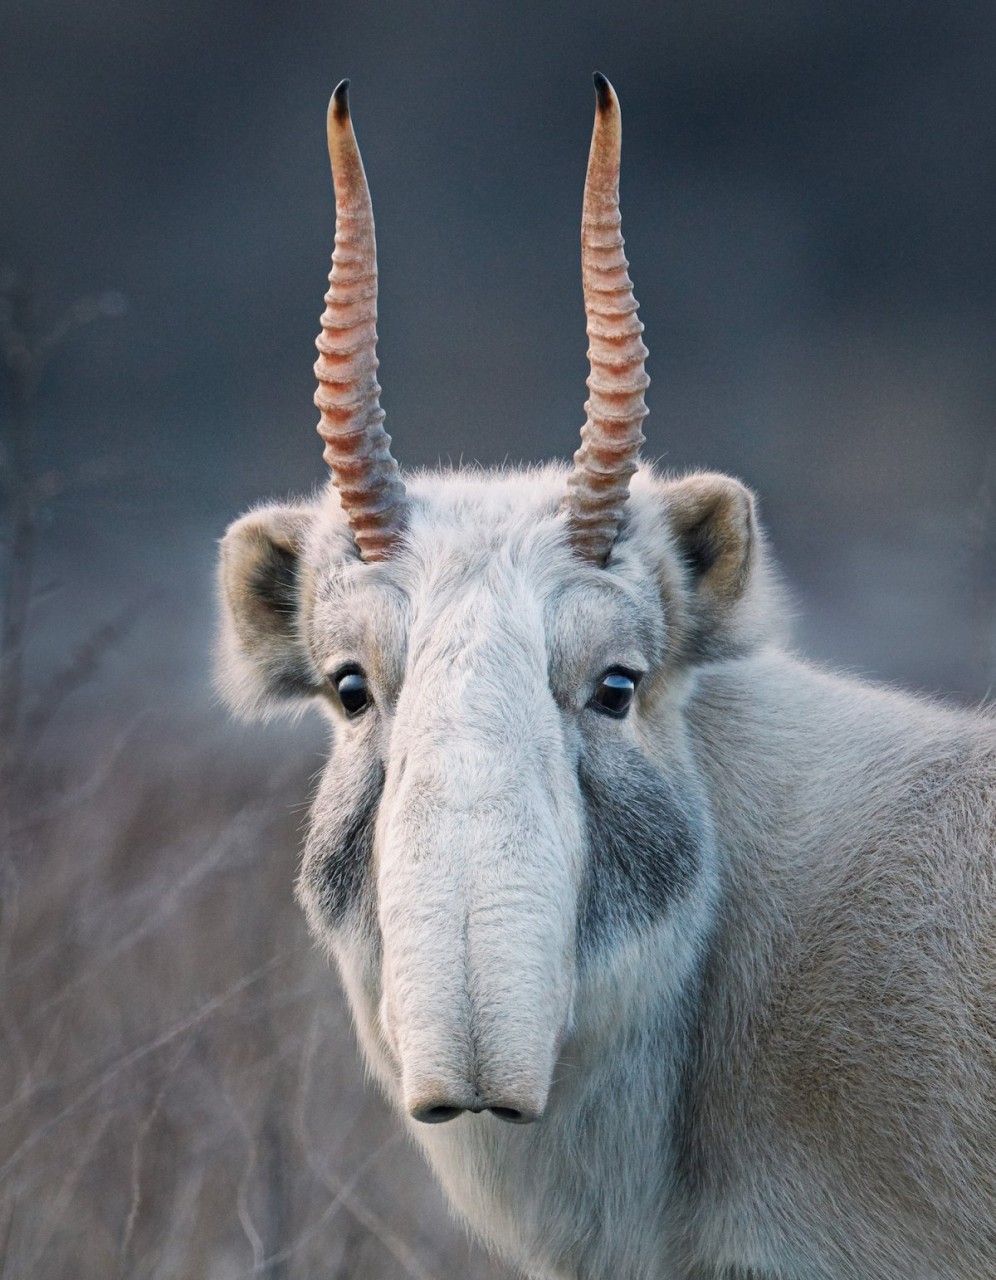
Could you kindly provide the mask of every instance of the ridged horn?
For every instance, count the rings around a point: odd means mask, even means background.
[[[317,428],[326,445],[324,454],[363,560],[372,562],[386,559],[406,526],[406,498],[398,467],[390,452],[390,438],[382,426],[385,415],[379,403],[376,350],[377,286],[376,243],[370,195],[350,116],[347,93],[349,81],[344,79],[335,89],[328,107],[327,133],[336,204],[335,242],[321,331],[315,343],[320,354],[314,368],[319,383],[314,400],[322,415]]]
[[[618,191],[621,145],[621,115],[615,92],[604,76],[595,72],[596,111],[584,193],[582,224],[582,277],[589,342],[590,374],[586,382],[591,393],[585,406],[587,418],[581,432],[582,445],[576,453],[565,499],[572,545],[581,557],[601,566],[606,563],[618,532],[631,477],[637,468],[637,457],[644,440],[640,425],[647,412],[643,394],[650,381],[645,371],[646,349],[640,337],[642,329],[624,254]]]

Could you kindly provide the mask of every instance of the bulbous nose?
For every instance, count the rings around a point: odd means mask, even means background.
[[[517,1099],[497,1099],[490,1101],[459,1102],[454,1099],[437,1097],[413,1102],[409,1107],[409,1114],[420,1123],[435,1124],[447,1122],[466,1112],[477,1114],[488,1112],[497,1118],[510,1123],[523,1124],[531,1123],[538,1119],[541,1112]]]

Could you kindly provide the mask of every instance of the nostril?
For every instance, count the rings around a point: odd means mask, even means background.
[[[464,1108],[453,1105],[438,1104],[413,1108],[410,1113],[415,1120],[424,1123],[432,1124],[443,1123],[453,1119],[463,1113]]]
[[[510,1123],[521,1124],[531,1123],[537,1118],[535,1114],[525,1112],[514,1108],[501,1106],[492,1106],[488,1109],[493,1115],[502,1120]]]

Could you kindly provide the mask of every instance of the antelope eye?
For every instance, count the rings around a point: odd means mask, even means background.
[[[635,693],[637,678],[634,674],[614,667],[602,675],[592,697],[590,705],[599,712],[618,718],[624,717],[630,708]]]
[[[333,676],[333,682],[342,707],[347,716],[351,718],[360,714],[372,701],[367,680],[363,672],[354,667],[340,672]]]

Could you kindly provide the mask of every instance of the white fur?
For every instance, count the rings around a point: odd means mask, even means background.
[[[358,561],[333,490],[315,504],[273,512],[273,529],[297,528],[298,606],[292,631],[269,632],[245,586],[264,511],[233,527],[225,544],[222,685],[240,707],[262,705],[271,693],[274,648],[307,653],[312,689],[335,723],[333,751],[317,797],[300,895],[314,930],[336,956],[369,1064],[403,1115],[425,1098],[501,1098],[543,1115],[527,1126],[467,1113],[443,1125],[409,1124],[456,1208],[493,1247],[532,1276],[584,1280],[980,1280],[996,1274],[996,940],[993,920],[996,733],[988,713],[970,714],[818,671],[792,655],[782,641],[785,617],[743,489],[716,476],[663,482],[645,470],[635,478],[627,526],[605,571],[578,562],[565,541],[562,468],[415,477],[408,542],[393,560],[369,566]],[[620,924],[590,962],[578,960],[579,903],[588,857],[579,764],[607,779],[634,752],[678,794],[694,818],[701,856],[693,880],[658,919]],[[378,767],[385,777],[362,895],[333,922],[317,896],[323,858]],[[716,537],[747,566],[741,580],[720,566],[697,579],[681,549],[703,494],[721,497]],[[613,721],[588,706],[600,673],[615,665],[646,671],[630,716]],[[345,662],[359,662],[370,677],[375,706],[347,723],[323,679]]]

